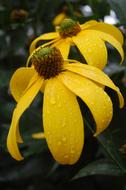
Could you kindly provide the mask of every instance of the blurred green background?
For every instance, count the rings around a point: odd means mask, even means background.
[[[92,120],[91,114],[84,104],[78,99],[80,105],[83,113],[86,119],[85,126],[85,134],[86,136],[84,149],[80,159],[74,166],[62,166],[55,162],[48,150],[45,140],[35,140],[31,138],[32,133],[42,131],[41,113],[42,99],[40,93],[37,97],[30,108],[25,113],[21,119],[21,133],[24,139],[24,144],[21,145],[20,148],[25,157],[25,160],[20,162],[13,160],[6,150],[6,139],[11,120],[13,110],[16,104],[9,91],[9,82],[12,75],[16,69],[22,66],[25,66],[28,55],[29,46],[33,39],[43,33],[55,30],[55,26],[53,26],[52,21],[59,13],[63,12],[68,16],[82,23],[91,19],[95,19],[99,21],[104,21],[108,23],[113,24],[120,28],[125,38],[126,34],[126,0],[68,0],[70,1],[61,0],[0,0],[0,189],[7,190],[37,190],[41,189],[46,190],[51,190],[55,189],[60,190],[66,189],[105,190],[109,190],[113,189],[118,190],[126,190],[126,134],[126,105],[121,111],[118,107],[118,101],[114,92],[109,89],[106,89],[107,93],[111,96],[114,106],[114,114],[113,119],[108,129],[98,137],[94,138],[90,129],[90,125],[94,130],[94,123]],[[120,58],[117,52],[108,44],[109,61],[105,71],[120,88],[126,101],[126,62],[125,59],[122,65],[120,65]],[[78,59],[82,59],[79,57],[74,52],[74,57]],[[124,52],[126,48],[126,44],[124,44]]]

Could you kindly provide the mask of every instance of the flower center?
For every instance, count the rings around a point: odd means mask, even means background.
[[[59,34],[60,32],[61,37],[66,38],[67,37],[71,37],[77,35],[81,30],[80,26],[78,22],[71,19],[64,19],[64,20],[61,24],[59,30]]]
[[[63,60],[62,56],[60,52],[57,48],[53,47],[48,47],[44,48],[41,48],[34,52],[32,57],[31,58],[31,62],[34,66],[36,71],[37,71],[40,76],[44,77],[44,79],[48,79],[54,77],[60,73],[62,69],[63,64]]]

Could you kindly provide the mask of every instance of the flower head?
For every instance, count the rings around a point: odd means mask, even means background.
[[[109,87],[117,92],[119,99],[120,107],[123,107],[124,101],[122,96],[119,90],[109,78],[109,77],[100,70],[92,66],[79,63],[73,60],[72,64],[68,61],[64,63],[63,57],[58,49],[51,47],[46,48],[39,48],[35,50],[29,60],[33,66],[29,67],[23,67],[17,70],[12,77],[10,84],[11,93],[17,102],[17,105],[13,113],[12,120],[7,140],[7,146],[10,153],[15,159],[19,160],[23,159],[18,147],[18,143],[23,142],[19,130],[19,120],[23,113],[30,105],[40,90],[44,94],[43,107],[43,116],[44,136],[47,142],[49,148],[55,160],[62,164],[74,164],[79,158],[81,154],[84,142],[84,125],[83,120],[77,99],[77,96],[83,100],[90,110],[94,118],[96,125],[96,131],[95,135],[97,135],[103,131],[109,124],[112,118],[113,112],[113,108],[112,103],[110,98],[104,90],[104,86]]]
[[[29,14],[26,10],[22,9],[15,9],[13,10],[12,11],[10,17],[11,20],[17,22],[21,22],[25,20],[28,16]]]
[[[75,45],[80,51],[89,65],[92,65],[102,69],[104,68],[107,62],[107,49],[105,45],[105,41],[109,43],[116,48],[120,55],[122,60],[124,59],[124,53],[122,48],[123,40],[123,36],[119,30],[114,26],[101,22],[97,22],[93,20],[81,25],[79,22],[78,22],[68,18],[63,20],[58,30],[55,32],[44,34],[37,38],[33,41],[30,47],[30,53],[32,53],[36,47],[37,43],[42,40],[49,40],[51,41],[43,46],[51,44],[56,47],[60,49],[61,52],[64,59],[68,58],[70,47],[71,46]]]

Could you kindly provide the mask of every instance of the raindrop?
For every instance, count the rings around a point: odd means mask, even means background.
[[[102,44],[99,44],[99,47],[102,48],[103,48]]]
[[[91,52],[92,51],[89,47],[88,50],[88,52]]]
[[[60,108],[62,107],[60,102],[58,105],[59,109]]]
[[[75,152],[76,151],[72,148],[70,152],[72,153],[70,154],[74,154]]]
[[[65,118],[64,119],[62,122],[62,127],[65,127],[66,123]]]
[[[74,121],[76,123],[79,121],[75,118]]]
[[[50,112],[48,108],[47,110],[47,114],[51,113]]]
[[[84,40],[87,42],[90,40],[87,38]]]
[[[47,132],[48,137],[50,134],[50,132]]]
[[[69,157],[67,153],[65,156],[64,154],[64,159],[69,159],[67,158]]]
[[[89,103],[92,105],[94,105],[94,102],[92,101]]]
[[[102,123],[105,123],[105,119],[102,119]]]
[[[80,152],[76,152],[76,153],[79,157],[80,153]]]
[[[56,143],[60,146],[61,145],[61,141],[58,141],[58,143]]]
[[[31,96],[27,97],[30,99],[31,99]]]
[[[64,142],[66,142],[66,137],[63,137],[62,140]]]
[[[51,96],[50,101],[51,104],[56,104],[56,101],[54,96]]]

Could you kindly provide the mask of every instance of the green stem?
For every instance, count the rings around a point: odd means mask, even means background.
[[[122,165],[121,163],[120,165],[120,163],[108,149],[105,144],[100,137],[101,136],[96,136],[97,139],[102,146],[106,152],[110,157],[116,164],[120,169],[122,172],[126,174],[126,170]],[[92,128],[87,120],[85,120],[85,122],[87,126],[94,135],[95,132]]]

